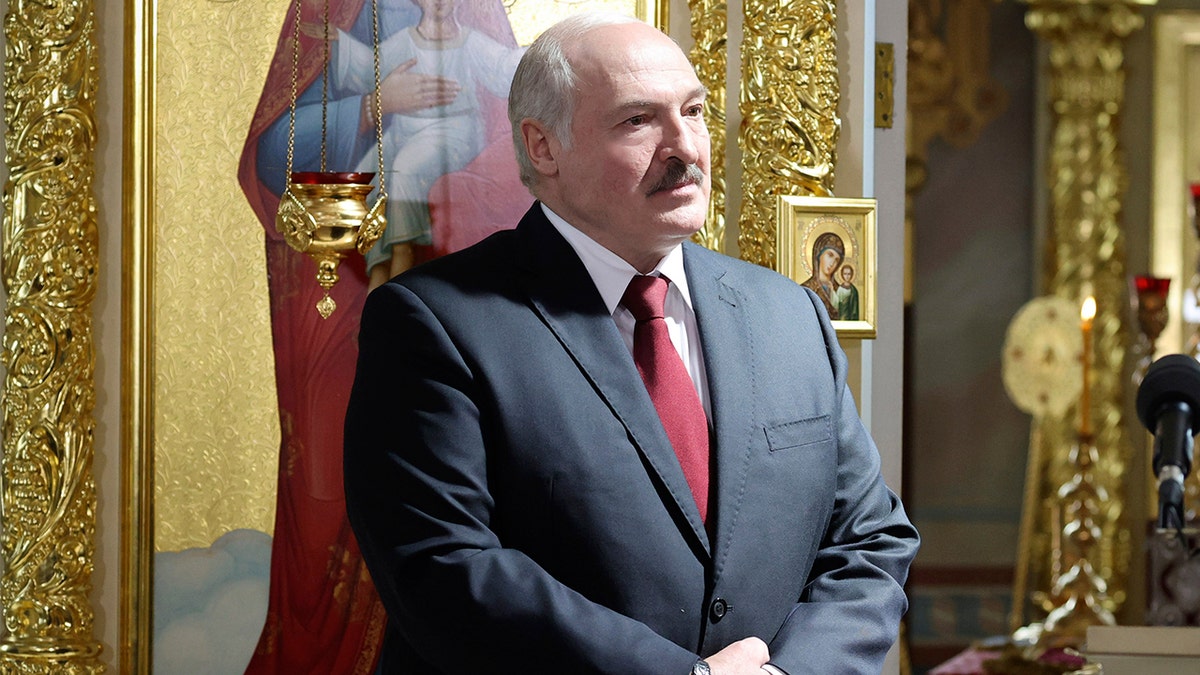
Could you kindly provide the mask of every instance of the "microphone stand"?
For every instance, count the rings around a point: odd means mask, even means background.
[[[1168,465],[1159,470],[1158,479],[1159,510],[1156,528],[1160,531],[1174,531],[1182,534],[1185,520],[1184,507],[1184,481],[1186,477],[1178,466]]]
[[[1187,402],[1176,400],[1161,405],[1156,418],[1153,459],[1158,478],[1159,510],[1157,524],[1159,530],[1182,530],[1185,524],[1184,503],[1184,483],[1192,465],[1193,441],[1191,420],[1192,410]]]

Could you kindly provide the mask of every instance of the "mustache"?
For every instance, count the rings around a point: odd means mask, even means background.
[[[669,162],[663,175],[651,188],[647,193],[648,196],[664,190],[671,189],[683,185],[700,184],[704,178],[704,172],[695,164],[686,164],[676,159]]]

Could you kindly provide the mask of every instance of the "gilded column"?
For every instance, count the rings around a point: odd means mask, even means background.
[[[727,3],[723,0],[689,0],[690,27],[694,43],[690,56],[700,80],[709,91],[705,104],[706,119],[711,138],[711,168],[712,189],[708,215],[704,228],[693,237],[708,248],[719,251],[724,250],[727,173],[725,165],[726,123],[727,13]]]
[[[11,0],[5,18],[5,158],[10,174],[3,193],[2,279],[7,296],[2,358],[6,370],[2,418],[3,445],[0,543],[5,561],[0,591],[6,633],[0,643],[0,673],[100,673],[100,643],[93,638],[93,613],[89,599],[94,552],[96,498],[92,471],[95,393],[91,306],[96,289],[98,235],[93,193],[97,62],[93,3],[89,0],[50,3]]]
[[[840,94],[838,77],[835,0],[794,0],[790,2],[745,1],[744,8],[744,34],[741,48],[742,70],[739,107],[743,118],[739,134],[742,151],[742,204],[739,225],[739,251],[742,259],[773,268],[775,257],[777,196],[784,195],[832,195],[836,149],[840,126],[837,110]]]
[[[1135,6],[1154,0],[1028,0],[1026,24],[1048,43],[1049,93],[1052,120],[1046,170],[1050,194],[1046,277],[1047,291],[1080,304],[1088,296],[1096,297],[1091,368],[1090,405],[1086,412],[1075,406],[1062,418],[1041,421],[1044,508],[1041,531],[1051,531],[1036,574],[1040,608],[1049,614],[1048,627],[1065,637],[1081,638],[1086,625],[1109,621],[1124,600],[1128,581],[1130,528],[1123,477],[1133,450],[1126,429],[1127,335],[1128,287],[1120,216],[1127,179],[1117,136],[1125,89],[1124,40],[1144,23]],[[1093,420],[1091,439],[1080,433],[1080,418]],[[1094,453],[1080,451],[1092,441]]]

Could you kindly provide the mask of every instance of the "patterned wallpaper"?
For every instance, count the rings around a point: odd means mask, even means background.
[[[237,184],[237,162],[287,4],[286,0],[248,0],[193,2],[161,0],[158,8],[156,178],[154,283],[155,301],[155,541],[157,551],[208,545],[228,529],[249,528],[272,532],[279,438],[262,229]]]

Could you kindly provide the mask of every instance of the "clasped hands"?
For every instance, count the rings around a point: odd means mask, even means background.
[[[713,675],[762,675],[769,672],[763,666],[770,660],[770,656],[767,644],[757,637],[749,637],[733,643],[711,656],[705,658]]]

